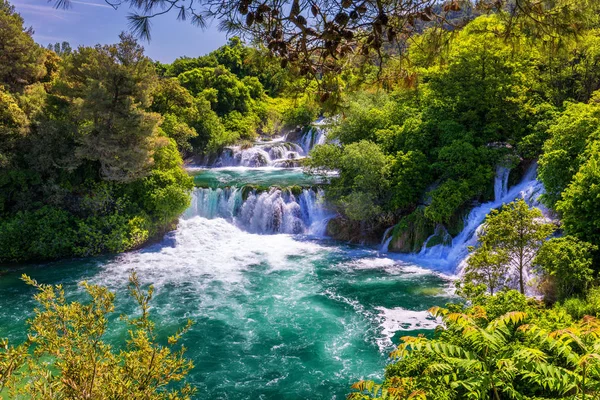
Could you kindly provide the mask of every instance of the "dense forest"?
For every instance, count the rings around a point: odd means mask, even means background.
[[[208,55],[179,58],[169,65],[151,61],[134,35],[123,33],[118,44],[73,48],[67,43],[40,47],[11,4],[0,2],[0,262],[23,262],[124,252],[141,246],[171,230],[189,204],[193,185],[183,163],[213,161],[227,145],[250,146],[257,138],[310,129],[311,123],[323,116],[328,130],[327,143],[315,147],[301,165],[307,173],[326,177],[325,197],[334,214],[326,232],[335,239],[357,243],[377,243],[390,226],[390,250],[406,254],[439,244],[451,245],[474,206],[494,199],[494,179],[499,169],[511,170],[509,185],[513,186],[533,167],[545,189],[537,208],[519,199],[489,213],[456,282],[457,302],[429,310],[441,325],[431,334],[403,337],[386,368],[384,382],[361,381],[354,384],[349,399],[505,399],[596,398],[600,392],[600,86],[600,23],[597,3],[553,2],[543,11],[562,22],[554,25],[530,15],[519,16],[510,9],[461,12],[457,1],[445,7],[466,25],[440,28],[423,16],[408,40],[397,47],[377,45],[378,57],[359,62],[338,52],[334,62],[313,59],[322,70],[306,68],[311,55],[284,57],[279,45],[248,44],[237,37]],[[37,356],[27,367],[36,374],[48,354],[65,362],[58,367],[73,381],[94,383],[95,376],[78,376],[72,366],[85,369],[98,352],[87,343],[101,340],[115,296],[102,287],[85,284],[92,301],[85,309],[67,302],[60,287],[44,286],[27,277],[23,278],[40,292],[35,296],[42,308],[29,327],[39,337],[36,354],[29,346],[11,347],[4,341],[0,349],[0,386],[43,397],[41,386],[22,387],[10,376],[31,351]],[[143,291],[134,273],[129,287],[142,312],[129,342],[143,358],[161,354],[162,372],[137,365],[134,354],[104,352],[105,380],[98,384],[114,396],[161,393],[152,398],[188,398],[195,392],[190,386],[179,387],[168,397],[163,385],[182,380],[192,367],[182,352],[154,344],[153,322],[147,317],[153,290]],[[121,374],[135,383],[140,373],[156,374],[154,384],[120,393],[114,390]],[[64,336],[59,324],[66,321],[86,332]],[[77,387],[64,380],[57,392],[78,393]],[[168,342],[174,346],[190,324]],[[84,355],[62,351],[71,345]],[[121,367],[114,376],[108,373],[115,364]],[[90,310],[100,319],[88,320]],[[251,28],[255,13],[245,24]],[[365,40],[371,46],[377,35]]]

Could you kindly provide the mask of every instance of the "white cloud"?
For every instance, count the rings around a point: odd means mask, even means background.
[[[70,3],[80,4],[83,5],[97,7],[113,9],[110,5],[93,2],[89,2],[77,0],[70,0]]]
[[[69,14],[73,15],[80,14],[71,10],[55,9],[54,7],[47,5],[39,5],[23,3],[13,3],[13,4],[18,12],[24,14],[38,15],[40,16],[49,17],[62,20],[67,20],[65,14]]]

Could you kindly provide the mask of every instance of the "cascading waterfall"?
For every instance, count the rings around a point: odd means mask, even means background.
[[[214,166],[227,167],[237,166],[254,167],[272,166],[277,167],[291,167],[296,166],[298,160],[306,156],[302,147],[296,143],[288,142],[284,142],[282,137],[277,139],[271,142],[263,143],[258,143],[252,147],[243,149],[237,146],[226,148],[215,162]]]
[[[529,167],[520,183],[508,189],[508,179],[510,170],[504,167],[497,167],[494,185],[495,200],[481,204],[471,210],[464,223],[464,227],[460,234],[453,238],[451,245],[440,244],[428,248],[425,244],[421,251],[408,257],[418,263],[434,265],[449,271],[454,271],[468,255],[468,247],[477,244],[478,232],[490,211],[522,197],[529,205],[539,207],[546,211],[539,203],[539,197],[544,191],[543,184],[536,179],[537,173],[537,163]],[[386,251],[389,243],[383,245],[381,249]]]
[[[314,147],[325,143],[327,138],[327,130],[325,127],[325,120],[323,119],[315,122],[300,138],[293,141],[287,141],[285,136],[278,137],[268,141],[257,141],[251,148],[243,148],[239,146],[233,146],[225,148],[213,164],[212,167],[233,167],[237,166],[254,167],[262,167],[266,166],[281,167],[296,167],[301,159],[305,158]]]
[[[185,213],[186,218],[197,216],[211,219],[216,218],[223,218],[231,221],[239,227],[251,233],[270,234],[276,233],[297,234],[307,234],[315,236],[323,236],[330,215],[324,206],[322,190],[304,189],[296,196],[289,191],[274,187],[269,190],[260,192],[253,191],[243,200],[243,188],[195,189],[191,205]]]

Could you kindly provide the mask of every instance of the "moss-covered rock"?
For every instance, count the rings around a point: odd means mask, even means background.
[[[245,201],[246,201],[250,194],[254,193],[256,191],[256,187],[255,187],[252,185],[246,185],[242,187],[242,200]]]
[[[303,189],[301,186],[298,185],[294,185],[287,188],[290,192],[292,194],[297,197],[298,195],[299,197],[302,193]]]
[[[332,238],[338,240],[352,243],[356,243],[372,245],[380,243],[381,237],[376,235],[376,231],[369,229],[364,226],[364,222],[350,220],[341,216],[337,217],[329,220],[327,227],[326,234]]]
[[[388,250],[394,252],[407,253],[419,251],[425,242],[435,231],[435,225],[424,216],[424,207],[419,207],[412,213],[402,218],[398,224],[394,228],[392,234],[393,235]]]
[[[444,226],[447,232],[453,237],[457,236],[464,228],[464,222],[470,211],[470,209],[464,208],[451,217],[447,223]]]
[[[348,220],[348,219],[339,216],[329,220],[327,225],[326,234],[334,239],[344,241],[352,242],[356,242],[360,240],[360,226],[358,222]]]
[[[452,236],[447,232],[445,225],[439,224],[435,227],[434,234],[427,239],[425,245],[428,249],[429,248],[439,245],[450,246],[452,243]]]

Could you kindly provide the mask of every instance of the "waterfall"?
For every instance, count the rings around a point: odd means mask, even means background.
[[[295,133],[268,139],[262,138],[253,143],[252,147],[232,146],[224,148],[214,162],[202,164],[211,167],[234,167],[241,166],[254,168],[267,166],[288,168],[301,166],[299,161],[307,156],[314,146],[324,144],[327,138],[327,121],[324,119],[319,119],[313,123],[311,127],[300,137],[296,137]]]
[[[322,190],[304,189],[297,197],[289,191],[273,187],[267,191],[251,191],[243,201],[243,188],[195,189],[191,204],[183,217],[188,218],[196,216],[212,219],[217,217],[226,219],[248,232],[264,234],[284,233],[289,234],[307,234],[315,236],[324,236],[327,223],[331,216],[324,206]]]
[[[387,253],[389,248],[389,244],[393,238],[393,234],[388,237],[389,232],[395,227],[391,226],[386,229],[383,235],[379,251],[381,253]]]
[[[537,164],[533,164],[526,172],[520,183],[508,189],[507,187],[509,172],[506,168],[501,167],[497,168],[494,187],[495,200],[481,204],[471,210],[464,222],[464,228],[452,241],[451,245],[441,244],[427,248],[425,244],[420,252],[409,257],[417,262],[437,265],[448,270],[455,270],[468,255],[468,247],[476,245],[479,231],[486,217],[490,211],[521,197],[531,206],[539,206],[539,197],[544,191],[542,183],[537,180]]]
[[[266,166],[283,167],[294,167],[298,165],[298,161],[306,156],[306,154],[302,146],[296,143],[290,142],[285,142],[283,137],[279,137],[269,142],[256,142],[251,148],[242,148],[239,146],[233,146],[225,148],[221,153],[212,166],[217,167],[233,167],[237,166],[252,167],[262,167]]]
[[[508,189],[508,180],[510,172],[509,168],[498,166],[496,170],[496,174],[494,184],[494,201],[500,201],[507,195]]]
[[[305,155],[307,155],[316,145],[320,145],[325,143],[327,136],[327,131],[322,127],[317,125],[312,127],[304,134],[300,140],[300,143]]]

